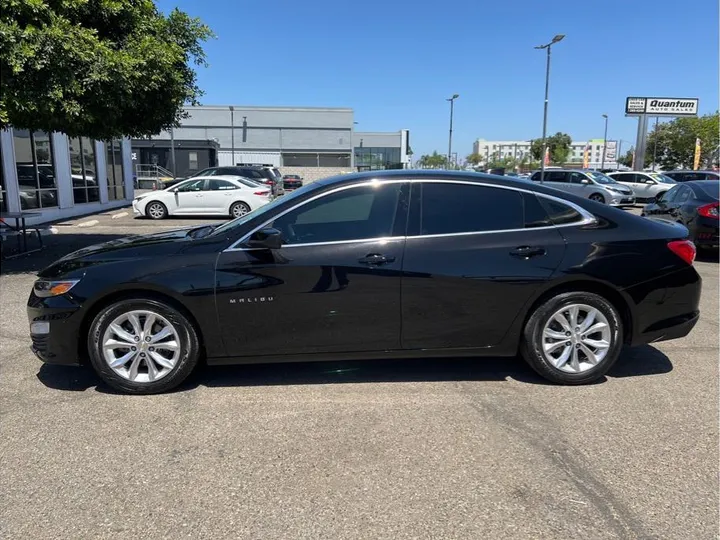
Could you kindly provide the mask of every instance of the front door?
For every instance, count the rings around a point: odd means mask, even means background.
[[[218,319],[228,356],[244,356],[304,353],[377,351],[400,348],[401,317],[400,294],[408,188],[404,183],[360,184],[328,192],[279,215],[265,226],[280,230],[285,244],[277,250],[239,248],[220,253],[216,273],[216,300]]]
[[[177,186],[176,191],[170,191],[170,197],[166,197],[162,200],[168,205],[168,210],[174,214],[182,214],[203,213],[203,207],[204,191],[206,182],[203,178],[196,180],[190,180]]]
[[[403,301],[403,347],[407,349],[430,349],[486,347],[498,344],[512,323],[535,292],[549,279],[562,260],[565,250],[565,240],[549,220],[537,197],[533,194],[504,188],[460,183],[432,182],[415,184],[413,188],[403,271],[402,297]]]

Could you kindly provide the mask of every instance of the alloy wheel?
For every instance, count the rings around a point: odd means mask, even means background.
[[[151,203],[147,210],[150,216],[155,219],[159,219],[163,217],[165,212],[163,207],[157,203]]]
[[[116,317],[105,330],[102,341],[103,356],[109,367],[122,378],[135,382],[142,383],[154,382],[168,375],[175,367],[180,357],[180,340],[178,332],[171,322],[157,313],[147,310],[134,310]]]
[[[234,218],[237,218],[246,215],[250,210],[247,206],[247,205],[240,203],[241,204],[237,204],[233,205],[232,210],[232,214]]]
[[[554,313],[548,320],[543,329],[542,336],[542,350],[546,360],[558,370],[569,373],[578,373],[586,371],[598,365],[606,356],[612,344],[612,336],[610,326],[606,317],[599,309],[583,304],[572,304],[563,307]]]

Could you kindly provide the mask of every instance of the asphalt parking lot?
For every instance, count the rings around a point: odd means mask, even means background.
[[[605,381],[587,387],[563,387],[546,384],[519,359],[353,362],[202,368],[178,392],[156,396],[125,396],[112,393],[88,370],[44,366],[30,353],[25,301],[38,268],[76,247],[135,233],[220,221],[204,219],[137,221],[120,210],[58,224],[43,253],[2,263],[0,279],[0,538],[310,538],[317,539],[484,538],[701,539],[718,538],[718,264],[710,258],[695,263],[704,280],[701,320],[689,338],[626,350]]]

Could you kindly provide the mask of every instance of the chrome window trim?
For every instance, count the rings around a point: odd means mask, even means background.
[[[340,187],[317,195],[299,203],[285,210],[259,225],[222,252],[262,250],[267,248],[235,247],[243,244],[255,233],[282,216],[315,200],[344,190],[376,184],[429,183],[439,183],[458,184],[505,189],[545,198],[570,207],[580,214],[581,220],[571,223],[538,227],[509,229],[502,229],[486,231],[474,231],[425,235],[400,236],[358,239],[311,243],[292,244],[284,245],[282,249],[297,247],[349,244],[354,243],[391,241],[414,239],[477,235],[550,229],[554,229],[562,227],[578,227],[596,223],[597,219],[591,213],[574,203],[558,197],[512,186],[508,186],[461,180],[404,178],[396,180],[383,180],[374,179],[364,182]]]

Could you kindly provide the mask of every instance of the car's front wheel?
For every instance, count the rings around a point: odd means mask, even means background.
[[[200,354],[199,339],[194,327],[183,314],[171,306],[156,300],[129,299],[117,302],[102,310],[95,318],[91,325],[88,337],[88,348],[91,364],[96,372],[107,384],[120,391],[136,394],[152,394],[169,390],[180,384],[192,371],[197,364]]]
[[[600,203],[605,203],[605,199],[602,194],[596,193],[591,195],[590,195],[589,199]]]
[[[622,348],[623,338],[622,322],[616,308],[604,298],[596,294],[587,292],[566,292],[550,298],[535,309],[526,325],[521,346],[522,355],[535,371],[550,381],[563,384],[583,384],[592,382],[602,377],[616,361]]]
[[[160,220],[165,218],[168,214],[167,208],[162,203],[155,201],[149,203],[146,207],[146,215],[152,219]]]

